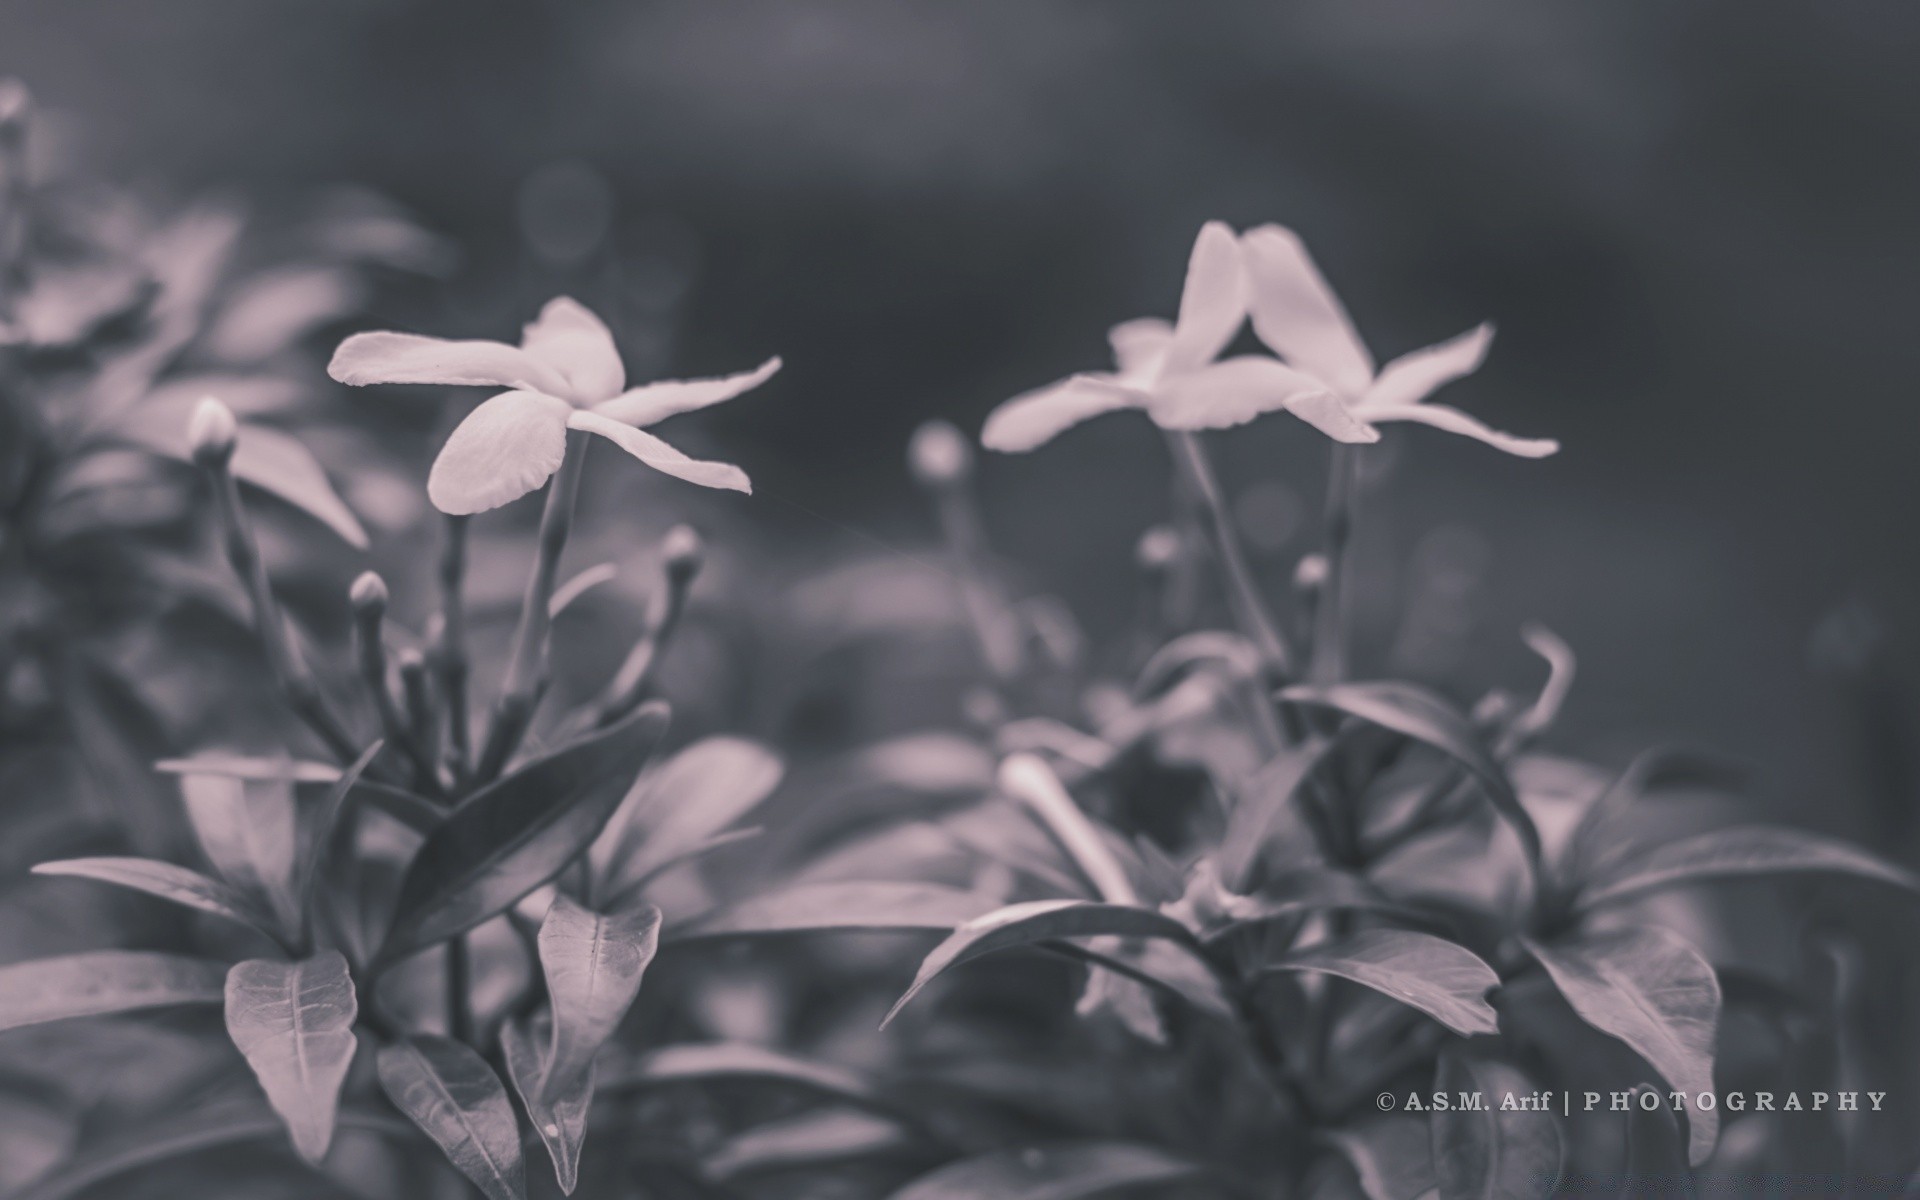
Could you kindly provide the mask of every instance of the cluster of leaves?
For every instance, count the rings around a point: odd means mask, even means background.
[[[572,300],[550,302],[517,345],[376,332],[348,339],[333,362],[341,382],[497,386],[441,452],[428,491],[445,514],[436,610],[418,637],[388,621],[386,584],[368,572],[346,589],[353,653],[314,664],[263,565],[242,482],[263,485],[358,541],[365,538],[306,451],[212,400],[156,401],[196,335],[163,337],[117,394],[89,375],[81,430],[153,427],[147,447],[198,465],[212,500],[194,511],[223,547],[266,673],[309,740],[270,757],[210,746],[156,765],[178,781],[199,865],[166,854],[62,857],[34,869],[139,892],[195,914],[166,949],[97,949],[0,966],[0,1030],[155,1011],[206,1055],[146,1118],[99,1132],[58,1100],[31,1108],[47,1162],[0,1183],[51,1200],[202,1150],[282,1146],[353,1194],[402,1195],[459,1175],[492,1200],[560,1192],[1070,1200],[1133,1189],[1167,1196],[1466,1197],[1542,1195],[1567,1173],[1674,1180],[1705,1164],[1774,1165],[1764,1135],[1724,1136],[1712,1105],[1729,1021],[1744,1006],[1779,1025],[1779,1078],[1823,1086],[1836,985],[1829,972],[1798,988],[1715,966],[1715,927],[1695,885],[1758,876],[1821,875],[1913,892],[1920,880],[1853,847],[1785,829],[1747,824],[1649,842],[1637,817],[1692,765],[1676,753],[1649,753],[1614,775],[1538,751],[1572,683],[1572,653],[1544,629],[1526,633],[1549,675],[1531,701],[1498,692],[1466,707],[1426,682],[1353,676],[1346,595],[1355,455],[1391,421],[1422,423],[1531,458],[1554,444],[1500,433],[1426,396],[1479,367],[1488,329],[1376,367],[1296,238],[1274,226],[1239,235],[1216,224],[1201,233],[1176,322],[1128,322],[1113,333],[1119,371],[1077,377],[1009,402],[987,425],[989,447],[1029,450],[1091,415],[1134,409],[1164,430],[1177,467],[1173,522],[1143,539],[1143,652],[1088,656],[1059,606],[1016,601],[987,550],[970,445],[948,426],[924,428],[909,453],[950,541],[952,574],[984,668],[964,729],[917,734],[806,764],[791,781],[774,749],[739,737],[702,737],[672,751],[658,676],[702,561],[698,538],[681,528],[661,546],[640,637],[584,701],[550,704],[555,618],[612,571],[559,575],[591,434],[678,480],[744,491],[738,468],[689,459],[640,428],[758,387],[777,369],[629,389],[610,330]],[[1250,569],[1200,433],[1283,410],[1335,440],[1324,548],[1300,563],[1292,610],[1278,613]],[[490,704],[473,704],[464,588],[469,520],[546,486],[515,638]],[[205,310],[211,237],[202,214],[187,225],[197,294],[163,281],[85,330],[166,328],[167,298]],[[38,360],[49,324],[40,283],[12,286],[13,370]],[[1498,1104],[1541,1091],[1627,1095],[1626,1111],[1570,1114]],[[1275,356],[1220,357],[1248,319]],[[39,422],[65,403],[37,391],[10,405]],[[655,961],[703,945],[698,968],[664,978]],[[23,529],[47,512],[36,485],[20,490]],[[93,442],[39,441],[70,464]],[[909,981],[901,946],[932,938]],[[85,371],[123,360],[92,347]]]

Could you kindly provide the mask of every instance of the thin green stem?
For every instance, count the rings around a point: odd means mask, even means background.
[[[1348,562],[1352,540],[1354,500],[1357,474],[1357,447],[1335,443],[1331,449],[1328,489],[1325,511],[1325,579],[1315,607],[1314,636],[1308,675],[1316,683],[1333,683],[1345,678],[1347,671],[1346,643]]]
[[[468,698],[469,659],[467,655],[464,586],[470,517],[460,515],[447,517],[439,571],[441,598],[441,619],[433,662],[445,698],[449,756],[457,786],[463,784],[471,768],[471,740]]]
[[[1227,505],[1210,460],[1197,434],[1190,432],[1168,432],[1168,437],[1177,461],[1201,501],[1195,510],[1219,557],[1226,585],[1227,597],[1238,624],[1256,646],[1274,685],[1284,681],[1292,672],[1292,654],[1255,581],[1235,531]]]
[[[471,974],[469,952],[465,934],[459,934],[445,942],[445,978],[448,1028],[449,1037],[473,1046],[475,1022],[470,999]]]

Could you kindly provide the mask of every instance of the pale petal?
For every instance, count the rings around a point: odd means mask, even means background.
[[[594,407],[595,411],[632,426],[646,427],[677,414],[701,409],[735,397],[763,384],[782,367],[782,360],[774,356],[752,371],[716,378],[662,381],[632,389]]]
[[[467,515],[492,509],[538,489],[557,470],[566,452],[567,416],[574,410],[564,401],[538,392],[514,391],[497,395],[478,406],[453,432],[433,464],[428,481],[428,496],[438,509],[452,515]]]
[[[604,436],[644,463],[666,474],[703,486],[751,493],[751,485],[744,471],[733,465],[692,459],[656,437],[598,412],[575,410],[568,419],[571,427]]]
[[[1265,225],[1241,235],[1251,287],[1250,314],[1254,329],[1262,342],[1293,365],[1326,381],[1345,397],[1362,394],[1373,378],[1374,360],[1348,316],[1296,234],[1280,225]]]
[[[598,316],[573,299],[564,296],[548,301],[535,321],[523,328],[522,349],[563,376],[571,386],[570,397],[583,406],[599,403],[617,395],[625,385],[625,371],[611,332]]]
[[[1287,410],[1336,441],[1349,444],[1365,444],[1381,440],[1381,432],[1367,422],[1355,416],[1349,404],[1333,394],[1323,392],[1302,396],[1288,403]]]
[[[394,332],[366,332],[348,337],[337,349],[329,365],[329,374],[337,381],[356,386],[386,383],[505,387],[550,393],[564,390],[565,380],[555,371],[520,348],[498,342],[481,340],[451,340]]]
[[[1173,326],[1165,320],[1149,317],[1126,321],[1109,330],[1108,339],[1120,373],[1128,378],[1150,378],[1157,375],[1173,339]]]
[[[1168,372],[1188,372],[1214,360],[1232,339],[1246,317],[1249,288],[1238,240],[1228,226],[1218,221],[1206,224],[1198,236],[1190,260],[1174,334],[1164,361]]]
[[[1164,428],[1178,430],[1219,429],[1239,425],[1271,412],[1282,410],[1304,410],[1315,415],[1310,419],[1344,428],[1346,434],[1340,440],[1371,441],[1367,427],[1358,421],[1340,425],[1344,408],[1322,381],[1266,356],[1243,356],[1222,361],[1195,373],[1164,382],[1150,404],[1150,414]]]
[[[1009,453],[1027,452],[1039,447],[1075,425],[1100,414],[1141,406],[1144,397],[1117,384],[1112,374],[1080,374],[1018,396],[1001,404],[988,416],[980,436],[983,447]]]
[[[1447,341],[1408,353],[1387,364],[1361,400],[1364,407],[1409,405],[1419,403],[1440,386],[1476,371],[1486,356],[1494,331],[1491,323],[1484,323],[1474,329]]]
[[[1513,455],[1535,459],[1551,455],[1559,450],[1559,443],[1552,439],[1520,437],[1492,429],[1471,416],[1447,406],[1427,404],[1369,406],[1361,410],[1369,422],[1411,421],[1470,437]]]

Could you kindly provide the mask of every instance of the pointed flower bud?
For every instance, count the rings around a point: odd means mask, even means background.
[[[389,590],[382,577],[376,572],[370,570],[362,573],[353,583],[350,590],[350,601],[356,613],[372,615],[383,614],[389,601]]]
[[[663,568],[670,582],[677,587],[685,587],[700,570],[704,557],[704,546],[699,534],[687,525],[677,525],[668,532],[662,543]]]
[[[956,427],[945,421],[934,420],[923,423],[912,435],[909,446],[909,464],[915,478],[923,486],[930,488],[943,488],[961,481],[970,473],[972,466],[972,452],[969,443]]]
[[[232,412],[224,403],[212,397],[206,397],[199,401],[189,418],[188,439],[194,462],[203,467],[223,467],[231,458],[237,435],[237,421]]]

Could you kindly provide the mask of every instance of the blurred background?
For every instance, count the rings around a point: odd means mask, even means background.
[[[338,183],[378,188],[460,249],[459,265],[379,316],[420,331],[501,337],[562,289],[611,316],[636,375],[732,372],[779,352],[788,366],[773,386],[698,419],[679,445],[744,464],[759,494],[717,501],[723,520],[800,559],[924,550],[933,531],[901,460],[912,427],[939,414],[970,430],[1007,395],[1105,361],[1104,329],[1123,317],[1171,313],[1190,240],[1203,220],[1280,221],[1301,231],[1382,358],[1496,319],[1501,331],[1488,367],[1445,398],[1504,429],[1562,439],[1560,457],[1528,463],[1425,430],[1398,428],[1362,516],[1374,666],[1396,651],[1395,608],[1410,579],[1449,597],[1452,650],[1472,682],[1530,687],[1538,670],[1514,630],[1538,619],[1575,644],[1583,669],[1559,741],[1607,757],[1650,741],[1692,740],[1749,760],[1766,805],[1810,824],[1853,829],[1868,805],[1912,803],[1906,766],[1920,570],[1915,280],[1920,280],[1920,8],[1900,0],[1564,0],[1314,0],[1292,3],[784,0],[779,4],[344,0],[318,5],[239,0],[0,0],[0,72],[28,82],[71,161],[181,197],[219,188],[264,207]],[[1164,512],[1164,448],[1143,421],[1120,417],[1083,426],[1037,454],[982,464],[989,523],[1028,587],[1064,595],[1096,634],[1125,623],[1133,539]],[[1299,424],[1273,417],[1222,449],[1251,537],[1278,581],[1313,540],[1324,450]]]

